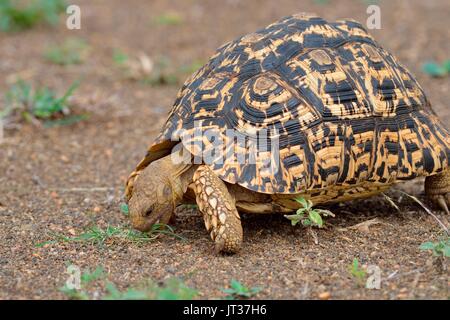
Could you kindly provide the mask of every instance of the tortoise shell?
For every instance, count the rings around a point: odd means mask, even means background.
[[[196,157],[206,153],[212,154],[214,161],[207,163],[220,178],[227,182],[240,185],[253,191],[265,193],[297,193],[307,190],[372,183],[384,185],[425,175],[431,175],[448,169],[450,154],[450,140],[449,133],[433,112],[423,90],[410,72],[376,42],[359,23],[351,20],[328,22],[314,15],[298,14],[283,19],[251,34],[246,35],[221,47],[207,64],[189,78],[179,92],[164,128],[136,170],[142,170],[151,162],[170,153],[173,146],[181,140],[186,148]],[[219,161],[215,157],[217,138],[225,143],[222,151],[231,151],[226,147],[234,142],[234,151],[227,154],[233,161]],[[250,161],[249,141],[258,160]],[[261,148],[261,141],[265,142],[274,148]],[[214,139],[208,139],[207,131],[216,135]],[[278,167],[274,169],[270,161],[277,161]],[[231,129],[235,137],[226,134]]]

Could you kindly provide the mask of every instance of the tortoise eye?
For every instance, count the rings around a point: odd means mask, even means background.
[[[149,209],[148,208],[146,212],[145,210],[144,217],[148,217],[152,214],[153,210],[153,206],[152,205]]]

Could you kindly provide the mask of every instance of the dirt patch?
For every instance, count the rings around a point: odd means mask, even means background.
[[[158,132],[175,97],[178,86],[155,86],[124,80],[111,59],[116,48],[135,54],[144,52],[151,56],[164,56],[177,65],[189,64],[196,60],[206,60],[220,44],[264,26],[283,16],[300,11],[315,12],[330,20],[348,17],[364,22],[367,18],[365,1],[332,1],[322,5],[312,1],[224,1],[219,5],[214,1],[72,1],[82,6],[82,30],[68,31],[62,24],[54,29],[42,27],[19,33],[0,35],[0,91],[7,90],[11,78],[20,76],[37,85],[51,86],[61,93],[75,80],[82,79],[75,98],[91,113],[89,120],[70,126],[41,129],[25,124],[18,130],[7,130],[0,152],[0,294],[2,299],[43,298],[65,298],[58,290],[67,278],[66,263],[71,262],[83,268],[102,265],[109,274],[109,279],[122,288],[145,278],[160,280],[173,276],[183,277],[187,284],[198,289],[202,298],[224,297],[221,291],[234,278],[249,286],[263,287],[257,298],[316,299],[328,291],[331,299],[387,299],[420,298],[447,299],[449,295],[448,261],[438,266],[429,252],[419,251],[421,242],[438,239],[440,227],[417,206],[405,200],[400,203],[400,214],[380,197],[335,207],[336,218],[328,219],[329,228],[317,230],[318,245],[305,229],[292,227],[285,218],[275,215],[243,215],[245,244],[241,253],[234,256],[213,256],[212,245],[197,210],[180,210],[174,227],[187,241],[164,237],[150,243],[140,244],[117,241],[102,246],[74,243],[55,244],[39,248],[35,244],[49,239],[49,232],[80,233],[88,226],[125,225],[127,220],[120,210],[125,179]],[[450,122],[449,101],[449,78],[431,79],[420,71],[422,63],[429,59],[446,60],[450,51],[449,24],[450,6],[446,0],[429,2],[417,1],[381,1],[382,29],[371,32],[376,39],[415,74],[427,93],[436,111],[447,126]],[[84,64],[64,67],[48,63],[41,57],[47,46],[73,36],[85,38],[92,49]],[[347,269],[355,257],[363,266],[376,265],[381,269],[381,290],[370,290],[359,287]],[[152,18],[169,11],[183,16],[181,23],[170,25],[153,25]],[[423,181],[413,181],[403,187],[422,200]],[[374,218],[380,220],[366,232],[348,227]],[[438,212],[439,218],[448,225],[448,217]]]

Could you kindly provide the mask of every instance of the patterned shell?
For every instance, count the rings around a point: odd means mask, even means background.
[[[450,134],[435,115],[422,89],[410,72],[376,42],[358,22],[348,20],[329,23],[316,15],[298,14],[285,18],[254,33],[246,35],[221,47],[208,63],[186,81],[179,93],[163,130],[137,168],[141,170],[151,162],[168,154],[179,138],[193,155],[200,156],[203,151],[214,155],[214,139],[199,138],[194,133],[214,132],[227,144],[230,139],[254,143],[258,161],[250,161],[248,144],[237,144],[231,156],[237,161],[214,161],[208,163],[217,175],[227,182],[236,183],[251,190],[264,193],[299,193],[305,190],[320,189],[335,185],[344,187],[366,182],[383,185],[424,175],[431,175],[448,169],[450,156]],[[268,144],[278,141],[278,148],[263,148],[254,135],[263,131]],[[268,160],[277,160],[279,165],[275,170]],[[228,129],[232,129],[239,139],[228,136]],[[181,128],[184,133],[180,137],[176,134]]]

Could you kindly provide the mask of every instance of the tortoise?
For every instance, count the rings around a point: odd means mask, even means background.
[[[179,92],[163,129],[128,179],[125,193],[130,212],[132,227],[146,232],[156,223],[169,223],[175,209],[179,204],[196,202],[217,251],[232,253],[239,251],[244,240],[239,212],[252,213],[292,212],[301,206],[294,198],[301,197],[321,205],[368,197],[381,193],[397,182],[425,176],[425,194],[448,213],[450,198],[450,134],[433,110],[423,90],[411,73],[373,39],[361,24],[353,20],[328,22],[316,15],[301,13],[286,17],[258,31],[241,37],[220,47],[207,63],[186,81]]]

